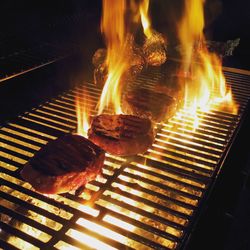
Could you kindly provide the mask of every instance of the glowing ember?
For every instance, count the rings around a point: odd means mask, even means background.
[[[222,66],[220,58],[215,53],[210,53],[204,45],[206,44],[203,32],[204,22],[204,15],[203,10],[204,0],[187,0],[185,3],[185,8],[184,15],[179,26],[179,38],[181,43],[183,62],[182,68],[185,78],[185,96],[184,109],[188,110],[193,118],[193,127],[197,128],[199,124],[199,120],[197,114],[198,109],[202,111],[209,111],[213,105],[217,105],[219,109],[225,109],[231,113],[237,113],[237,107],[233,101],[231,91],[227,89],[224,76],[222,70]]]
[[[143,28],[144,33],[147,38],[149,38],[152,34],[151,26],[149,17],[148,16],[149,0],[145,0],[141,1],[141,2],[139,10],[140,10],[141,21]]]
[[[107,46],[107,57],[106,62],[108,69],[108,76],[103,89],[100,101],[98,107],[98,113],[101,114],[105,107],[113,108],[115,114],[122,114],[120,105],[121,99],[121,78],[124,73],[129,67],[129,56],[128,58],[129,43],[127,33],[125,29],[125,24],[126,0],[115,1],[117,0],[103,0],[103,13],[101,25],[101,29],[103,34],[104,34]]]
[[[87,137],[87,132],[89,128],[90,124],[89,123],[89,119],[87,109],[86,97],[84,97],[86,91],[87,90],[83,89],[82,95],[82,99],[79,94],[79,92],[76,96],[76,105],[77,123],[77,134],[82,136]]]

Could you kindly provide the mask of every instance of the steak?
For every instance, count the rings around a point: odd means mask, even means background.
[[[144,153],[153,142],[154,138],[153,126],[151,121],[147,118],[142,118],[130,115],[112,115],[100,114],[102,115],[95,116],[92,121],[91,126],[88,132],[88,136],[91,141],[99,146],[109,153],[117,155],[121,155],[125,156],[134,155],[140,153]]]
[[[99,48],[94,54],[92,58],[92,63],[95,67],[96,68],[101,64],[105,63],[107,55],[107,50],[103,48]]]
[[[177,103],[177,107],[179,108],[183,105],[184,97],[184,86],[185,84],[184,79],[181,83],[181,78],[177,75],[173,75],[169,77],[168,78],[168,79],[164,81],[160,81],[155,85],[154,90],[156,92],[162,93],[173,98],[176,102]]]
[[[163,93],[161,93],[147,89],[141,88],[136,88],[127,92],[123,97],[122,109],[124,113],[133,115],[145,118],[149,118],[156,122],[159,122],[171,118],[175,113],[177,108],[177,104],[175,99]]]
[[[104,63],[100,64],[94,69],[94,84],[99,88],[103,88],[104,85],[108,77],[108,69],[106,64]]]
[[[34,189],[41,193],[50,194],[63,193],[77,189],[83,186],[88,182],[95,179],[97,175],[101,173],[101,170],[104,163],[105,153],[103,150],[87,139],[81,136],[69,134],[50,142],[38,151],[35,155],[24,167],[21,172],[21,176],[32,185]]]
[[[166,40],[162,34],[155,31],[153,31],[150,37],[146,39],[143,45],[143,51],[145,59],[148,64],[148,65],[155,66],[159,66],[165,63],[167,59],[166,51],[167,45],[167,44]]]

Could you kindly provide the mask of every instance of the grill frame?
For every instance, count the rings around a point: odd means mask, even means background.
[[[28,239],[32,241],[40,247],[53,248],[55,241],[59,241],[62,237],[66,237],[68,241],[73,243],[81,247],[86,246],[78,243],[70,237],[65,235],[65,231],[67,231],[66,225],[72,225],[77,220],[77,216],[79,217],[83,214],[76,209],[74,209],[66,205],[62,205],[62,209],[63,208],[73,214],[72,218],[69,220],[59,220],[64,226],[64,230],[58,230],[57,236],[53,235],[53,240],[51,240],[51,243],[43,244],[33,239],[28,237]],[[244,121],[246,114],[249,109],[248,107],[244,112],[239,124],[230,139],[231,141],[228,145],[228,149],[224,151],[223,156],[220,160],[220,165],[214,173],[212,179],[210,179],[210,188],[206,190],[206,197],[202,197],[202,203],[205,203],[209,197],[209,194],[213,188],[218,175],[224,163],[224,161],[229,153],[230,149],[233,144],[233,142],[237,136]],[[118,193],[124,193],[124,190],[120,191],[118,187],[112,187],[111,185],[117,176],[118,177],[126,168],[131,168],[135,170],[137,169],[137,166],[131,166],[131,161],[142,160],[143,157],[139,156],[135,156],[127,159],[128,162],[123,163],[119,169],[108,182],[107,186],[110,184],[111,193],[113,191],[118,191]],[[170,234],[166,232],[164,237],[179,241],[180,245],[184,245],[188,241],[188,237],[195,226],[194,223],[198,221],[198,215],[201,214],[204,204],[200,204],[197,210],[196,209],[195,221],[191,222],[188,227],[185,228],[186,232],[183,238],[179,239]],[[25,192],[29,195],[31,194],[37,197],[41,200],[48,201],[53,205],[58,205],[58,203],[42,195],[38,194],[33,191],[26,191],[27,189],[13,183],[11,185],[14,190],[19,190],[25,193]],[[160,245],[156,243],[155,244],[145,238],[134,233],[130,233],[129,237],[133,239],[138,240],[145,243],[148,247],[152,247],[158,249],[164,248]],[[113,240],[102,237],[98,234],[98,238],[103,240],[104,242],[108,243],[121,249],[125,247],[125,245],[120,244]],[[183,177],[190,178],[192,177],[195,180],[202,181],[206,178],[203,176],[202,178],[198,173],[197,175],[188,173],[187,171],[181,170],[183,174]],[[126,235],[126,229],[125,231],[115,225],[111,225],[105,221],[104,225],[108,228],[118,230]],[[146,229],[157,234],[162,235],[162,230],[156,230],[153,226],[148,226]],[[173,168],[169,167],[168,171],[173,174],[179,174],[180,170],[177,170]],[[163,220],[165,224],[166,222],[170,226],[176,227],[181,229],[183,227],[177,227],[179,226],[174,224],[176,223],[172,223],[168,220]],[[57,117],[56,119],[58,123],[57,125],[59,129],[63,130],[63,125],[61,123],[60,118]],[[37,108],[29,113],[35,112],[45,106],[50,106],[47,101],[46,103]],[[20,158],[20,156],[26,160],[28,160],[30,156],[24,157],[21,153],[17,153],[13,155]],[[1,170],[7,174],[13,175],[13,171],[5,169],[1,167]],[[92,199],[94,200],[98,197],[102,197],[102,193],[108,189],[104,187],[102,192]],[[159,204],[160,209],[170,211],[173,213],[173,211],[165,206],[164,208]],[[165,165],[161,167],[152,165],[156,167],[160,170],[167,169]],[[27,114],[24,114],[24,118],[27,115],[28,119],[32,118],[37,119],[36,121],[42,120],[37,118],[31,117]],[[57,133],[51,133],[56,136],[59,136],[63,133],[58,130]],[[66,194],[65,197],[73,200],[72,194]],[[144,198],[141,198],[144,204],[146,202],[152,206],[152,204]],[[43,132],[50,133],[51,128],[47,127]],[[133,173],[126,173],[126,175],[130,177],[135,178]],[[37,207],[32,204],[28,206],[34,210],[38,208]],[[162,216],[160,219],[159,216],[154,216],[155,220],[162,221]],[[74,126],[70,123],[69,125],[72,132],[74,130]],[[19,171],[16,171],[14,176],[19,177]],[[169,176],[165,178],[173,181],[173,177]],[[73,225],[80,230],[82,230],[81,226]],[[125,206],[133,210],[133,206],[129,205]],[[91,231],[87,230],[91,235],[97,235]],[[37,136],[38,139],[44,139],[44,136]],[[54,122],[52,121],[46,120],[49,125]],[[145,171],[152,174],[152,170],[143,170]],[[119,184],[127,183],[124,180],[119,182]],[[23,164],[17,164],[17,167],[21,168]],[[50,213],[45,213],[47,217],[51,217]],[[31,149],[25,146],[20,147],[24,149]],[[8,230],[12,231],[11,230],[10,226],[5,226]],[[187,195],[191,198],[195,198],[197,196]],[[181,216],[181,214],[174,211],[177,216]],[[108,199],[106,195],[107,200],[111,199],[114,203],[114,199],[112,197]],[[103,218],[106,215],[100,215],[99,219]],[[140,214],[148,214],[140,210]],[[87,216],[89,215],[84,214],[85,218],[91,218]],[[131,220],[135,223],[139,224],[142,222],[138,222]],[[107,211],[112,214],[116,214],[116,212],[113,212]],[[69,92],[64,93],[67,97]],[[195,167],[194,169],[199,170],[199,167]],[[126,219],[126,216],[123,215],[122,218]],[[175,198],[173,198],[174,201],[178,204]],[[133,188],[133,183],[131,183],[131,188]],[[127,193],[125,197],[130,197]],[[183,202],[179,201],[183,207]],[[186,208],[191,208],[188,204]],[[42,225],[39,229],[44,229]],[[158,127],[158,130],[161,130],[161,127]],[[157,177],[157,173],[155,173],[154,176]],[[159,173],[159,176],[162,176],[162,173]],[[21,201],[16,200],[18,204]],[[42,215],[44,212],[42,209],[41,211]],[[53,218],[57,221],[59,218]],[[15,141],[12,146],[16,145]],[[6,181],[7,186],[10,184]],[[137,196],[132,194],[131,197]],[[37,145],[41,145],[41,143],[37,143]],[[27,204],[23,201],[23,205]],[[13,233],[17,233],[14,229]],[[159,188],[163,185],[158,185]],[[14,137],[19,138],[18,135]],[[7,141],[10,145],[11,147],[11,143]],[[76,196],[73,198],[77,200]],[[19,217],[23,220],[22,216]],[[149,81],[149,87],[151,84]],[[45,113],[44,115],[45,119],[46,117]],[[0,141],[3,141],[2,137]],[[210,171],[204,171],[208,173]],[[147,178],[147,184],[149,181]],[[1,196],[3,193],[1,190]],[[180,194],[184,194],[181,191]],[[117,204],[121,204],[118,201]],[[95,222],[98,219],[94,219]],[[62,94],[58,96],[63,96]],[[177,190],[173,189],[175,192]],[[29,133],[33,135],[35,134]],[[1,155],[0,161],[2,157]],[[11,159],[9,162],[11,163]],[[152,190],[152,194],[154,194]],[[63,110],[58,109],[61,111]],[[22,236],[26,237],[25,235]],[[188,184],[185,185],[188,186]],[[250,82],[250,77],[249,80]],[[159,192],[154,192],[157,193]],[[51,233],[52,235],[52,230]],[[3,243],[6,244],[8,243]],[[249,107],[249,103],[248,106]],[[18,132],[18,128],[17,129]]]
[[[236,153],[234,148],[233,150],[233,148],[236,142],[239,138],[239,134],[242,132],[242,128],[245,124],[249,118],[249,114],[248,113],[250,109],[250,101],[248,101],[247,108],[246,108],[248,112],[245,112],[237,128],[234,132],[234,136],[233,136],[230,144],[224,155],[223,159],[221,159],[221,166],[218,170],[210,187],[207,193],[206,197],[203,197],[203,201],[201,205],[197,214],[197,218],[193,223],[193,224],[190,228],[189,234],[187,234],[185,239],[183,240],[183,244],[181,248],[181,249],[192,249],[192,245],[196,246],[196,243],[200,248],[200,246],[204,246],[204,243],[201,243],[201,239],[198,239],[196,235],[193,234],[197,234],[197,225],[199,225],[199,228],[202,227],[203,233],[207,234],[207,229],[204,229],[205,225],[200,225],[200,220],[202,219],[204,220],[205,213],[212,213],[210,210],[209,205],[211,203],[213,203],[212,206],[216,206],[211,199],[213,199],[215,190],[217,188],[223,188],[222,185],[217,183],[218,182],[217,178],[219,178],[223,171],[227,161],[230,155],[232,158],[232,154]],[[222,238],[224,237],[219,237],[218,242],[217,240],[215,241],[220,243],[218,244],[224,244],[220,242],[225,239]],[[214,213],[213,215],[209,214],[210,218],[215,222],[215,220]],[[240,144],[241,146],[245,144]],[[190,247],[191,244],[191,248]]]

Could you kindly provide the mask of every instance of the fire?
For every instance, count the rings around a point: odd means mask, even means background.
[[[87,137],[87,132],[90,126],[89,122],[89,118],[87,110],[87,103],[85,93],[86,95],[86,91],[84,88],[82,94],[82,100],[79,92],[76,96],[76,106],[77,124],[77,134],[82,136]]]
[[[198,43],[202,37],[202,33],[204,25],[204,21],[203,8],[204,0],[186,0],[185,2],[185,6],[184,15],[180,23],[178,31],[179,31],[179,37],[181,45],[184,51],[183,55],[184,57],[185,68],[187,71],[189,65],[189,67],[190,67],[192,55],[194,51],[193,50],[194,45],[197,41]]]
[[[149,1],[150,0],[142,0],[140,4],[139,10],[140,10],[141,21],[143,28],[144,33],[147,38],[149,38],[152,34],[152,32],[150,20],[148,15]]]
[[[129,43],[127,34],[125,26],[126,0],[103,0],[103,13],[101,25],[101,30],[104,35],[106,41],[107,47],[107,57],[106,62],[108,70],[108,76],[104,86],[98,107],[98,114],[102,113],[105,107],[112,108],[115,114],[121,114],[121,79],[129,65],[128,58],[128,52],[129,48],[128,43]]]
[[[182,67],[185,76],[185,87],[184,110],[193,116],[193,127],[196,128],[199,126],[199,120],[197,112],[199,110],[203,112],[208,111],[215,105],[216,105],[218,109],[225,109],[231,113],[237,113],[237,107],[233,100],[231,90],[227,88],[225,78],[222,71],[222,64],[220,58],[215,54],[209,52],[205,45],[205,37],[203,33],[204,23],[204,16],[203,9],[205,0],[186,0],[184,14],[179,26],[179,37],[182,49],[183,64]]]

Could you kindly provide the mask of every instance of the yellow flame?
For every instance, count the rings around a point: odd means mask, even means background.
[[[87,102],[85,94],[86,94],[86,91],[87,90],[83,89],[82,93],[82,97],[81,99],[79,92],[76,96],[76,106],[77,124],[77,134],[82,136],[87,137],[87,132],[90,126],[89,122],[89,118],[87,108]]]
[[[121,113],[121,78],[124,73],[128,67],[128,42],[125,29],[125,24],[126,0],[103,0],[103,13],[101,25],[101,29],[104,34],[107,46],[107,57],[106,62],[108,69],[108,76],[104,86],[98,107],[98,114],[102,113],[105,107],[113,108],[114,113],[119,114]]]
[[[142,0],[140,4],[139,10],[140,10],[141,21],[143,28],[144,33],[147,38],[149,38],[152,34],[151,25],[150,20],[148,15],[149,1],[150,0]]]
[[[198,127],[200,122],[197,113],[198,110],[205,112],[210,110],[213,105],[220,105],[216,108],[224,110],[226,108],[228,112],[237,113],[237,106],[233,101],[231,90],[227,88],[225,78],[222,71],[222,64],[220,58],[215,54],[209,52],[205,45],[205,37],[203,33],[204,23],[204,15],[203,11],[204,5],[204,0],[187,0],[185,3],[184,15],[180,23],[178,31],[182,50],[183,63],[182,67],[183,75],[187,76],[189,77],[185,77],[185,94],[184,109],[188,110],[193,119],[193,125],[194,129]]]
[[[178,31],[179,31],[179,37],[181,45],[184,51],[184,61],[187,65],[188,66],[190,64],[191,60],[191,55],[192,57],[194,43],[199,41],[204,25],[204,21],[203,8],[204,0],[186,0],[185,3],[184,17],[181,20]]]

